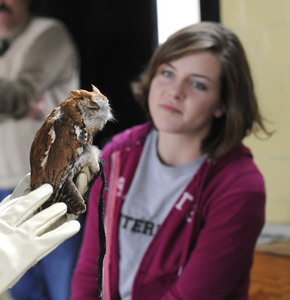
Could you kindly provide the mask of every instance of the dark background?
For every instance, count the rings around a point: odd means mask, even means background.
[[[114,134],[134,125],[145,122],[144,115],[138,104],[134,101],[129,84],[140,74],[146,65],[157,45],[157,21],[156,0],[35,0],[33,4],[33,10],[36,14],[53,17],[63,21],[71,32],[79,50],[81,62],[81,88],[91,90],[91,83],[99,88],[101,92],[108,97],[117,121],[108,123],[105,128],[97,137],[95,141],[100,147]],[[219,0],[200,0],[201,20],[208,20],[219,21]]]

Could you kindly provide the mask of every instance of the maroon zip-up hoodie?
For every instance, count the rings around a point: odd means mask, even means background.
[[[263,178],[254,163],[250,151],[241,144],[234,152],[215,161],[206,160],[178,199],[165,220],[156,233],[141,262],[134,281],[131,300],[171,300],[175,299],[192,300],[248,300],[249,276],[255,244],[264,223],[265,207],[265,190]],[[102,156],[106,163],[105,167],[108,183],[108,189],[104,195],[106,203],[105,218],[107,241],[107,250],[104,266],[104,300],[120,300],[118,289],[119,266],[118,259],[118,232],[121,206],[130,185],[140,157],[147,134],[152,127],[148,124],[143,124],[132,128],[118,135],[104,148]],[[84,300],[97,299],[97,260],[99,251],[98,228],[98,204],[101,182],[97,180],[92,190],[89,201],[85,232],[83,243],[73,279],[71,300]]]

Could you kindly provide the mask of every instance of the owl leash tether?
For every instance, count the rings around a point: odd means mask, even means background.
[[[87,199],[94,183],[99,176],[101,176],[102,182],[102,184],[100,192],[100,196],[98,204],[98,216],[99,238],[99,246],[98,267],[98,273],[97,277],[98,289],[98,299],[101,300],[102,298],[103,275],[103,262],[106,251],[106,239],[103,218],[103,205],[104,203],[103,192],[106,185],[106,181],[105,176],[103,164],[100,160],[99,165],[100,169],[98,173],[96,173],[90,182],[88,190],[84,196],[85,199]]]

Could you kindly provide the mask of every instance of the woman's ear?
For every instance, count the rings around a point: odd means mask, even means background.
[[[219,118],[223,116],[225,112],[226,111],[225,106],[224,104],[220,104],[218,108],[216,109],[214,113],[214,117]]]

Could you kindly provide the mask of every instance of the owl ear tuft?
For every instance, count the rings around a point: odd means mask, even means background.
[[[92,88],[93,92],[98,93],[100,93],[99,89],[97,88],[92,84]]]
[[[91,99],[92,95],[92,94],[93,93],[86,90],[82,90],[81,88],[80,92],[81,91],[82,98],[84,98]]]
[[[83,95],[81,91],[79,90],[71,90],[70,92],[70,96],[75,99],[78,99],[83,98]]]

